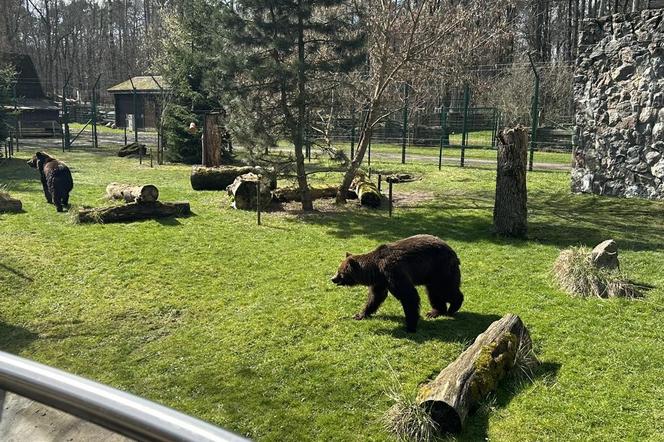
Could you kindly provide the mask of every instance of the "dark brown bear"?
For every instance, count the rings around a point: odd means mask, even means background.
[[[30,167],[35,168],[39,170],[44,193],[47,202],[55,205],[58,212],[64,211],[64,207],[68,207],[69,194],[73,187],[73,181],[71,173],[67,165],[44,153],[40,152],[36,152],[31,159],[27,162]]]
[[[373,251],[365,254],[357,255],[346,254],[346,259],[342,262],[336,275],[332,278],[332,282],[340,286],[349,286],[362,285],[369,286],[369,296],[363,311],[354,316],[359,321],[375,313],[390,292],[401,302],[404,312],[407,331],[416,332],[419,315],[420,299],[415,286],[425,284],[432,309],[426,316],[432,318],[442,315],[452,315],[458,311],[464,299],[460,287],[461,280],[460,269],[460,261],[453,249],[439,238],[429,235],[417,235],[391,243],[382,245]]]

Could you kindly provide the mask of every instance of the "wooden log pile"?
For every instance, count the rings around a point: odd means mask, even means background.
[[[192,169],[190,180],[193,190],[226,190],[228,186],[232,184],[237,177],[249,173],[253,173],[259,175],[269,175],[270,179],[270,189],[276,188],[276,173],[272,170],[251,166],[236,166],[224,165],[216,167],[207,167],[199,165],[194,165]]]
[[[138,186],[116,183],[115,182],[109,184],[106,189],[106,194],[109,199],[122,200],[127,203],[132,202],[153,202],[157,201],[159,194],[157,187],[151,184]]]
[[[500,380],[504,378],[522,359],[527,359],[531,366],[537,362],[535,358],[528,359],[523,356],[531,354],[532,344],[529,332],[518,316],[509,314],[490,325],[486,331],[478,336],[473,343],[452,363],[445,368],[433,381],[421,387],[416,402],[426,409],[443,433],[455,433],[460,431],[469,412],[489,393],[496,389]]]
[[[159,194],[157,187],[153,185],[131,185],[115,183],[110,183],[105,190],[108,198],[124,201],[128,204],[96,208],[82,208],[74,215],[77,222],[82,223],[110,223],[162,218],[174,216],[185,216],[191,214],[190,204],[186,201],[169,203],[157,201]]]

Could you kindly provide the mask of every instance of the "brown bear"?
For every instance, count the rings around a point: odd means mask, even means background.
[[[349,286],[362,285],[369,286],[369,296],[363,311],[354,316],[358,320],[369,317],[376,312],[390,291],[401,303],[404,311],[406,327],[409,332],[415,332],[419,318],[420,299],[415,286],[425,284],[432,309],[427,315],[428,319],[443,315],[451,316],[459,310],[464,298],[460,288],[461,281],[460,261],[453,249],[442,240],[432,235],[417,235],[394,242],[382,245],[369,253],[357,255],[346,254],[346,258],[341,264],[336,275],[332,278],[332,282],[340,286]]]
[[[64,211],[64,207],[68,207],[69,194],[73,187],[73,181],[71,173],[67,165],[45,153],[40,152],[36,152],[31,159],[26,163],[31,167],[39,170],[44,193],[46,199],[49,204],[54,204],[58,212]]]

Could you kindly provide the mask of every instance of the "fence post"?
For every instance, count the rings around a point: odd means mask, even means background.
[[[402,156],[401,160],[402,164],[405,164],[406,154],[407,133],[408,129],[408,110],[409,88],[408,83],[404,83],[404,97],[403,120],[402,143]]]
[[[352,161],[354,157],[355,132],[356,118],[355,110],[352,111],[351,120],[351,132],[350,137],[351,135],[350,144],[350,160]]]
[[[468,111],[469,107],[470,95],[470,91],[467,83],[464,87],[464,109],[463,113],[462,136],[462,141],[460,162],[460,166],[464,168],[465,162],[465,149],[467,145],[468,136],[467,129]]]
[[[441,101],[440,112],[440,119],[441,133],[440,137],[439,158],[438,166],[439,172],[442,168],[443,152],[443,147],[445,143],[445,139],[447,136],[447,123],[446,119],[447,117],[447,113],[444,105]]]
[[[92,120],[92,126],[93,148],[96,149],[98,148],[97,120],[97,91],[98,85],[101,75],[99,74],[95,83],[92,90],[92,114],[91,118]]]
[[[539,102],[539,92],[540,78],[532,59],[531,53],[528,53],[530,63],[535,76],[534,91],[532,99],[531,120],[531,135],[530,150],[528,171],[533,171],[533,162],[534,152],[537,141],[537,134],[539,122],[538,120],[539,116],[538,110]]]
[[[371,165],[371,143],[372,145],[371,139],[368,144],[368,167],[372,166]]]
[[[257,190],[257,225],[261,225],[261,198],[260,179],[260,175],[257,184],[256,188]]]
[[[72,74],[68,74],[66,78],[62,91],[62,112],[63,124],[64,128],[63,135],[63,153],[66,149],[70,149],[70,136],[68,116],[68,107],[66,101],[66,89],[69,83]]]
[[[393,205],[393,181],[388,179],[389,188],[388,195],[388,209],[389,217],[392,217]]]

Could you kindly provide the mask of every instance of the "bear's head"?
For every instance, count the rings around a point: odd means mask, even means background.
[[[341,263],[335,276],[330,280],[335,284],[339,286],[352,286],[360,284],[360,278],[362,270],[361,267],[356,258],[347,252],[346,257]]]
[[[43,169],[43,165],[48,162],[54,159],[47,154],[40,152],[36,152],[31,159],[27,163],[29,167],[41,170]]]

